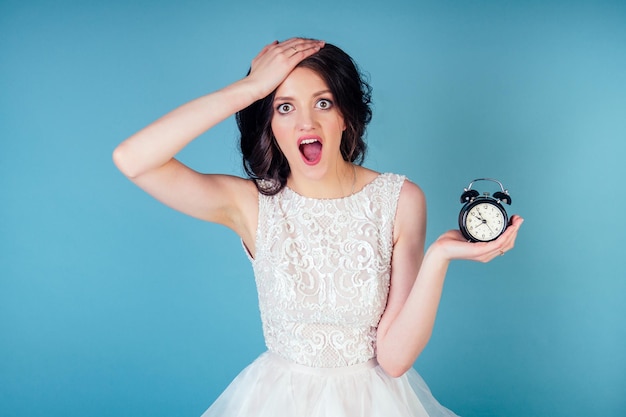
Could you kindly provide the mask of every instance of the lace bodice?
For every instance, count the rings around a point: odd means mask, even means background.
[[[375,342],[377,326],[386,304],[389,287],[393,238],[393,224],[400,190],[405,178],[394,174],[381,174],[357,193],[341,199],[316,199],[303,197],[287,187],[275,196],[259,195],[259,211],[255,258],[252,262],[258,291],[260,310],[266,344],[269,350],[297,363],[314,367],[338,367],[362,363],[375,356]]]

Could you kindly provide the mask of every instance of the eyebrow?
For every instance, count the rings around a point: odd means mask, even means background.
[[[282,101],[292,101],[294,97],[288,96],[282,96],[278,97],[275,97],[273,101],[273,102]],[[329,94],[333,95],[332,94],[332,92],[328,89],[324,90],[322,90],[317,92],[312,95],[312,97],[318,97],[322,95]]]

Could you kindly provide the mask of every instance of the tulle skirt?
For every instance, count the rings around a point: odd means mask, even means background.
[[[293,363],[271,352],[266,352],[240,373],[202,417],[449,417],[457,415],[438,403],[423,380],[414,369],[410,369],[406,374],[398,378],[392,378],[386,374],[373,358],[367,363],[341,368],[313,368]]]

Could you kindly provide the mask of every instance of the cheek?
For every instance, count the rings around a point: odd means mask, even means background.
[[[344,117],[340,114],[338,114],[337,117],[337,124],[339,128],[341,131],[345,131],[347,127],[347,124]]]
[[[281,119],[273,118],[270,125],[273,135],[276,141],[276,143],[283,153],[285,153],[284,142],[290,137],[289,132],[289,127]]]
[[[282,115],[274,115],[271,120],[270,126],[271,126],[273,132],[285,132],[289,129],[293,127],[291,117],[286,116]]]
[[[341,132],[342,132],[342,136],[344,131],[345,132],[347,128],[347,125],[343,119],[339,119],[337,122],[337,130]]]
[[[280,137],[282,132],[283,132],[284,128],[280,122],[277,118],[273,117],[270,125],[272,132],[277,139]]]

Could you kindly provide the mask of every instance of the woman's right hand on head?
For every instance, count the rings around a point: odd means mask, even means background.
[[[256,91],[256,96],[260,99],[267,96],[278,87],[297,65],[303,60],[319,51],[324,45],[324,41],[297,38],[293,38],[282,42],[275,41],[270,44],[265,46],[256,57],[252,60],[250,72],[246,79],[254,84]]]

